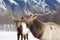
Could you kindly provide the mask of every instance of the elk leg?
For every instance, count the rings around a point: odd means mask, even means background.
[[[26,34],[27,38],[27,40],[28,40],[28,34]]]
[[[26,40],[26,35],[24,35],[24,40]]]
[[[17,35],[18,39],[19,40],[20,36],[19,32]]]
[[[21,33],[21,40],[23,40],[23,35]]]

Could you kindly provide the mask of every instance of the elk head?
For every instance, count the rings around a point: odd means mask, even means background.
[[[33,21],[38,17],[35,15],[28,15],[23,17],[20,19],[24,22],[28,23]]]
[[[40,15],[45,15],[43,14],[34,14],[30,12],[28,14],[27,11],[24,10],[24,11],[26,14],[26,16],[24,16],[20,19],[24,22],[27,23],[32,22]]]
[[[16,24],[16,25],[18,28],[22,26],[22,21],[18,20],[14,20],[14,21]]]

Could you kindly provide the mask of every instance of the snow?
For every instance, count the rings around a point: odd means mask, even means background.
[[[0,10],[1,8],[5,10],[6,10],[5,6],[6,6],[3,0],[0,0]]]
[[[16,33],[17,32],[0,32],[0,40],[17,40]]]
[[[8,32],[1,32],[0,30],[0,40],[17,40],[17,32],[10,32],[12,31]],[[31,33],[27,34],[29,35],[29,40],[38,40],[38,39],[34,37]]]
[[[18,5],[18,3],[17,2],[13,0],[9,0],[11,4],[15,3],[13,4]]]
[[[59,2],[60,2],[60,0],[56,0]]]

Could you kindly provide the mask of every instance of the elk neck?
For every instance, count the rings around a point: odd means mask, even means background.
[[[36,20],[32,21],[33,22],[27,25],[29,26],[27,26],[35,37],[37,38],[41,37],[44,31],[43,27],[44,29],[44,25],[40,20],[34,19]]]

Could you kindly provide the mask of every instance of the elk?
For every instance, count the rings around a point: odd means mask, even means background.
[[[13,20],[16,23],[16,26],[17,26],[17,38],[18,38],[18,40],[19,40],[21,34],[21,40],[23,40],[24,37],[24,40],[26,40],[27,39],[28,40],[28,31],[27,31],[28,29],[26,28],[26,24],[23,22],[21,21],[21,19],[17,19],[17,18],[15,18],[11,12],[11,16]],[[26,28],[26,29],[25,28]],[[25,29],[25,30],[24,29]]]
[[[23,22],[24,22],[28,25],[27,26],[30,30],[34,36],[34,37],[38,38],[42,36],[44,31],[44,24],[43,24],[38,20],[34,18],[36,18],[35,15],[29,15],[31,16],[27,15],[29,16],[25,16],[21,18]]]
[[[27,28],[29,28],[29,29],[33,35],[35,37],[39,39],[40,40],[60,40],[60,35],[59,37],[60,31],[59,32],[60,29],[60,25],[57,24],[52,22],[46,22],[46,23],[41,21],[35,18],[39,17],[37,16],[42,14],[31,14],[29,15],[28,15],[21,17],[21,20],[27,24]],[[25,13],[27,14],[26,11]],[[43,13],[42,15],[44,15]],[[57,35],[56,33],[57,33],[58,33]]]

